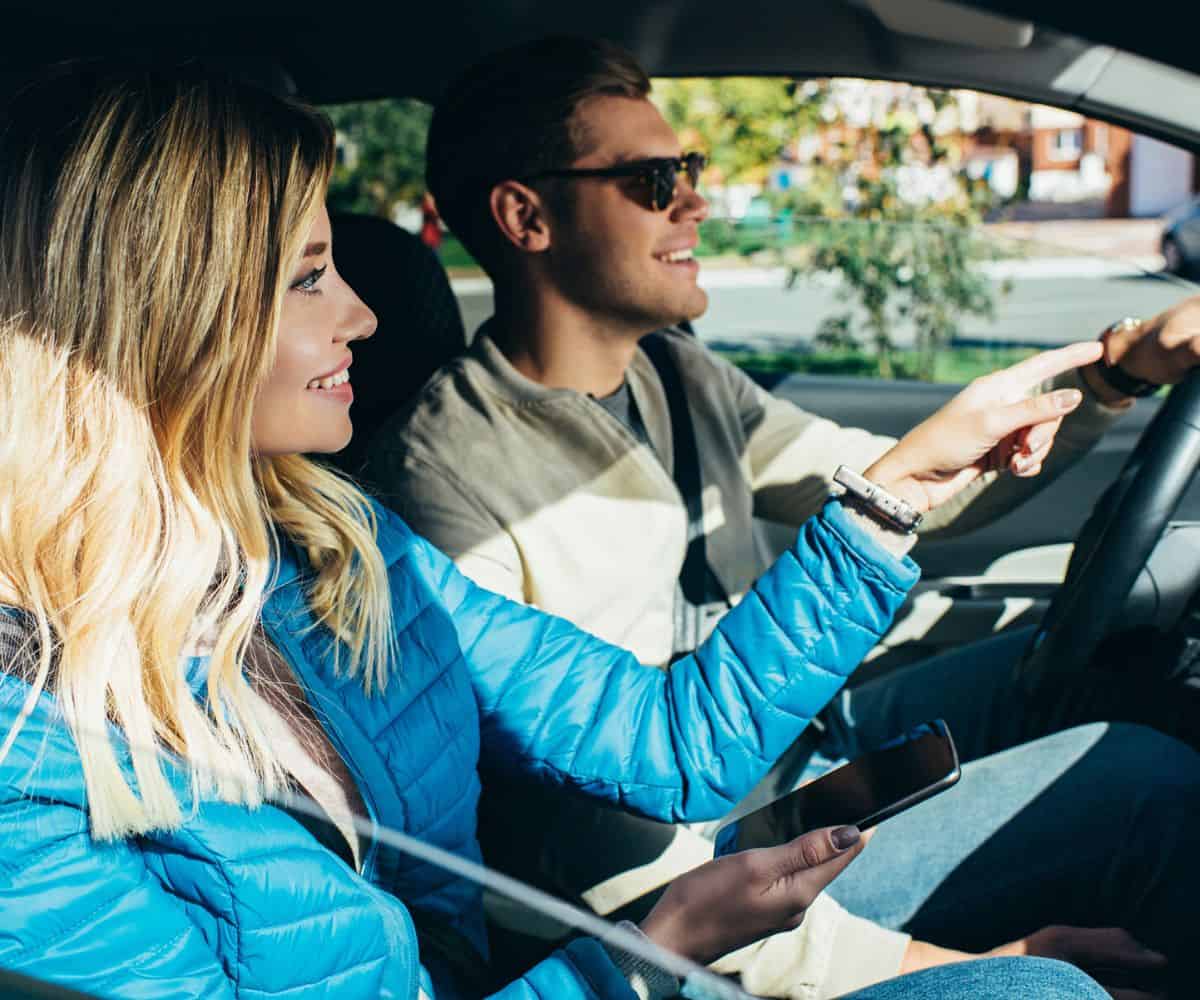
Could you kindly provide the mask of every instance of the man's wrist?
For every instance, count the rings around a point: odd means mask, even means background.
[[[1133,346],[1147,334],[1146,321],[1132,317],[1126,317],[1112,324],[1101,333],[1100,339],[1104,347],[1103,355],[1098,361],[1082,370],[1082,376],[1093,393],[1103,404],[1117,406],[1137,398],[1150,395],[1157,391],[1162,386],[1132,374],[1122,366],[1122,361]]]
[[[903,959],[900,971],[900,975],[957,962],[973,960],[981,956],[970,953],[944,948],[921,940],[913,939],[909,943]],[[997,951],[997,955],[1002,953]]]
[[[1078,369],[1080,378],[1094,399],[1104,406],[1115,408],[1132,405],[1134,399],[1111,385],[1099,372],[1099,368],[1105,363],[1101,360]]]

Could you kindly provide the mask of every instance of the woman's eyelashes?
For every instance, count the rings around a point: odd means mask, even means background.
[[[319,294],[320,290],[316,287],[319,282],[326,272],[328,265],[324,265],[313,269],[290,285],[290,289],[307,294]]]

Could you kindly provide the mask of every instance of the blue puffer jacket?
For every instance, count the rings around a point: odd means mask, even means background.
[[[917,575],[914,564],[887,556],[833,505],[803,528],[796,544],[727,617],[704,648],[664,674],[554,618],[479,589],[392,514],[380,509],[379,544],[389,567],[400,659],[385,694],[367,699],[358,683],[332,674],[329,634],[313,625],[303,599],[303,575],[295,552],[287,555],[263,613],[266,630],[293,668],[354,775],[373,819],[477,860],[475,825],[480,753],[536,780],[570,786],[663,821],[717,818],[745,793],[836,690],[885,628]],[[109,997],[416,998],[419,986],[443,999],[455,989],[421,967],[409,909],[439,912],[486,952],[479,888],[375,842],[357,874],[283,810],[203,802],[178,830],[117,843],[94,843],[88,835],[80,762],[51,697],[42,697],[0,768],[0,965]],[[632,992],[596,941],[574,941],[501,992],[505,998],[632,997]],[[13,676],[0,674],[0,733],[8,733],[29,690]]]

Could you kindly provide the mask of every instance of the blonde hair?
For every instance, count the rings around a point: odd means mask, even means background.
[[[26,712],[43,690],[56,695],[82,760],[92,832],[103,839],[181,823],[183,803],[164,770],[164,750],[183,758],[194,797],[211,793],[227,801],[256,804],[280,789],[284,773],[264,735],[263,705],[247,684],[242,668],[284,534],[311,564],[306,597],[316,619],[333,631],[335,669],[360,678],[368,693],[385,685],[392,656],[390,599],[371,506],[352,484],[302,456],[258,458],[252,450],[251,417],[256,391],[272,367],[281,301],[333,165],[332,127],[318,113],[222,75],[185,65],[168,71],[90,66],[45,79],[14,98],[0,120],[0,428],[0,600],[25,610],[40,639]],[[190,640],[204,630],[215,636],[204,705],[189,690],[182,662]],[[1,760],[22,728],[20,719],[0,740]],[[121,770],[124,755],[133,766],[132,784]]]

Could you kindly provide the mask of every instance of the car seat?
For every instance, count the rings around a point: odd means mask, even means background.
[[[367,445],[386,419],[406,404],[436,370],[466,349],[467,340],[459,308],[445,271],[436,255],[414,235],[381,217],[345,213],[331,215],[334,259],[339,273],[376,315],[379,324],[374,337],[353,343],[352,378],[355,397],[351,412],[354,429],[352,442],[340,453],[323,457],[349,475],[359,474],[365,461]]]

